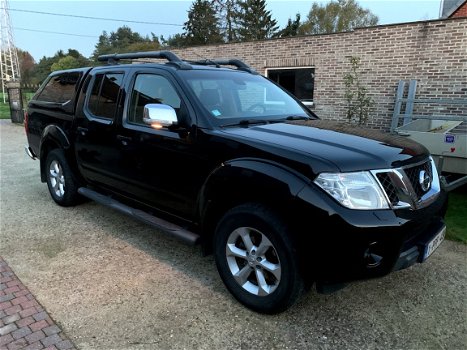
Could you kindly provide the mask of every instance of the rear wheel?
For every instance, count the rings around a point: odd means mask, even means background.
[[[47,173],[47,185],[52,198],[58,204],[62,206],[71,206],[77,204],[78,200],[80,197],[77,191],[78,187],[68,163],[65,157],[63,150],[55,149],[48,153],[46,160],[45,168]]]
[[[232,209],[220,221],[216,231],[214,244],[216,264],[221,277],[226,286],[236,299],[248,307],[256,311],[266,313],[277,313],[285,310],[297,299],[303,286],[303,282],[299,273],[298,258],[292,240],[285,224],[271,211],[261,205],[253,204],[245,204]]]

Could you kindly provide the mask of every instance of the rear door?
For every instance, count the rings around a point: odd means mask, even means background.
[[[81,173],[87,181],[114,189],[121,187],[121,182],[116,174],[115,167],[118,156],[118,149],[119,141],[116,137],[115,128],[115,122],[122,114],[124,93],[122,88],[125,77],[125,71],[120,69],[112,70],[101,70],[92,71],[83,87],[83,92],[78,105],[75,122],[75,130],[76,134],[75,145],[76,156]]]

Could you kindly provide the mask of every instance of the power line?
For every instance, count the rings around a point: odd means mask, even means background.
[[[17,27],[13,27],[13,29],[17,30],[35,32],[39,32],[44,33],[55,34],[71,36],[80,37],[97,38],[97,36],[86,35],[82,34],[77,34],[60,32],[50,31],[41,30],[25,28]]]
[[[46,15],[58,16],[65,17],[69,17],[85,19],[100,20],[106,21],[123,22],[130,23],[145,24],[156,25],[175,26],[184,27],[180,24],[169,23],[157,22],[137,21],[133,20],[119,19],[107,18],[87,16],[58,13],[55,13],[38,11],[19,9],[10,9],[8,10],[12,11],[30,13]]]

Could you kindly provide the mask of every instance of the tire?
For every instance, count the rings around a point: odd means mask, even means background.
[[[68,206],[72,206],[78,203],[80,196],[77,191],[78,190],[78,186],[62,149],[54,149],[48,153],[45,166],[46,176],[48,188],[52,198],[58,205],[66,207]]]
[[[299,272],[299,260],[287,227],[278,216],[264,206],[257,204],[245,204],[234,208],[227,212],[217,226],[214,238],[214,249],[216,265],[222,279],[227,288],[237,300],[249,308],[257,312],[271,314],[282,312],[292,305],[298,297],[303,289],[304,284]]]

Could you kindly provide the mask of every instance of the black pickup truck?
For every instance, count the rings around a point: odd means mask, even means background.
[[[25,127],[29,144],[25,149],[30,157],[40,159],[41,181],[47,183],[52,198],[59,206],[77,205],[85,196],[141,220],[191,244],[200,243],[205,254],[213,253],[221,277],[229,291],[243,304],[258,312],[271,313],[283,311],[293,303],[302,291],[315,284],[320,292],[329,292],[351,280],[378,277],[426,260],[443,240],[446,228],[443,220],[448,197],[441,188],[438,173],[428,152],[424,147],[407,139],[319,119],[293,96],[237,59],[193,61],[183,61],[170,51],[103,55],[98,60],[108,62],[104,66],[54,72],[46,80],[29,103]],[[153,59],[145,63],[121,64],[122,60]],[[165,59],[163,63],[154,63],[155,59]]]

